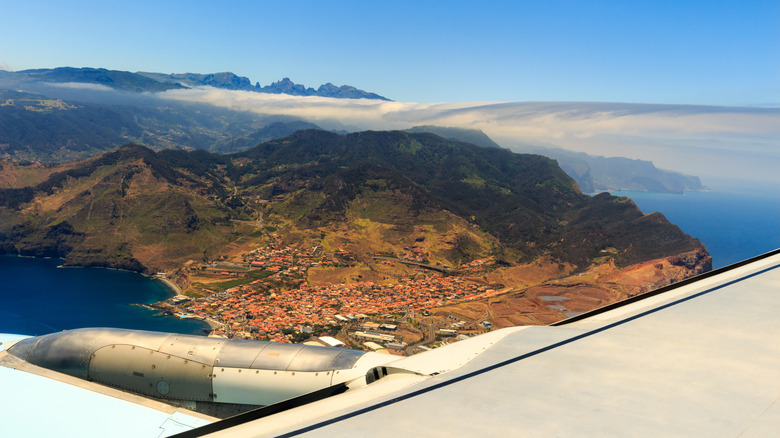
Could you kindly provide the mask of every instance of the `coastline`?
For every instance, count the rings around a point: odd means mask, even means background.
[[[23,258],[42,259],[58,259],[62,261],[62,264],[58,265],[57,268],[94,268],[133,273],[152,279],[158,280],[165,284],[168,289],[172,292],[172,297],[183,294],[181,288],[174,282],[164,277],[156,275],[151,275],[140,272],[127,269],[104,266],[90,266],[72,265],[68,264],[63,257],[43,257],[15,254],[2,254],[5,255],[14,256]]]
[[[63,259],[3,254],[0,258],[0,271],[4,277],[4,301],[0,319],[1,331],[37,335],[83,327],[112,327],[186,334],[202,335],[212,327],[208,322],[196,320],[189,321],[159,315],[159,309],[150,309],[151,304],[175,296],[176,289],[169,283],[155,282],[153,277],[126,270],[112,269],[57,269],[63,264]]]
[[[206,317],[202,318],[198,318],[202,321],[209,325],[210,329],[210,333],[216,330],[224,330],[225,327],[224,324],[220,323],[213,319],[209,317]]]
[[[686,192],[682,196],[644,192],[628,191],[612,193],[619,196],[629,196],[643,212],[659,211],[671,222],[676,225],[686,233],[699,239],[713,258],[713,268],[716,269],[780,248],[780,235],[774,232],[776,228],[776,219],[780,213],[780,195],[769,188],[753,182],[743,182],[726,178],[708,182],[709,192]]]
[[[181,288],[174,282],[166,278],[158,276],[152,276],[151,278],[157,279],[158,280],[162,282],[173,292],[173,296],[177,296],[182,294]]]
[[[158,310],[163,310],[169,315],[177,318],[181,320],[186,319],[194,319],[203,322],[209,326],[209,328],[207,331],[204,327],[204,332],[210,333],[216,330],[224,330],[226,325],[222,323],[209,316],[207,316],[196,314],[185,314],[181,312],[176,312],[169,309],[165,309],[161,307],[149,306],[150,308]]]
[[[181,288],[174,282],[164,277],[155,275],[149,275],[136,271],[120,268],[104,266],[89,266],[71,265],[67,264],[64,258],[60,257],[42,257],[17,254],[1,254],[7,256],[13,256],[22,258],[41,259],[57,259],[63,262],[56,268],[94,268],[133,273],[152,279],[158,280],[165,284],[168,289],[172,292],[172,297],[183,294]]]

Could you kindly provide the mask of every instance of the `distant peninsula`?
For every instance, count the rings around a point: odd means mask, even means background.
[[[606,157],[571,151],[560,148],[523,144],[512,148],[517,152],[536,154],[555,159],[563,170],[576,181],[580,189],[585,193],[598,193],[606,191],[629,190],[663,193],[682,193],[686,191],[702,191],[707,190],[698,177],[658,168],[650,161],[633,159],[622,157]],[[455,141],[463,141],[487,148],[502,148],[481,130],[426,125],[409,128],[407,132],[430,132]]]
[[[631,159],[623,157],[608,157],[598,156],[551,147],[531,146],[521,146],[517,150],[527,153],[537,153],[557,160],[564,171],[575,179],[583,192],[588,193],[597,193],[606,191],[627,190],[680,194],[686,191],[703,191],[707,190],[698,177],[681,173],[657,168],[651,161]]]

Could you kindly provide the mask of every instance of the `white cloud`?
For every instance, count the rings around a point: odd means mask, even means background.
[[[197,87],[192,89],[180,90],[170,90],[159,94],[161,97],[179,100],[208,103],[219,106],[236,110],[251,111],[260,114],[286,115],[299,117],[315,122],[325,120],[337,120],[344,124],[353,124],[365,129],[375,125],[380,122],[384,114],[390,113],[407,104],[384,101],[364,99],[340,99],[312,96],[294,96],[282,94],[272,94],[218,89],[210,87]]]
[[[49,86],[62,88],[73,89],[87,90],[102,91],[117,91],[112,88],[101,84],[88,83],[72,82],[57,83],[55,82],[46,82],[45,84]]]
[[[778,181],[780,165],[780,109],[609,103],[545,102],[499,103],[483,102],[441,103],[437,104],[279,95],[201,87],[188,90],[171,90],[160,94],[164,98],[211,103],[218,106],[264,114],[278,114],[298,117],[326,126],[330,123],[352,126],[358,129],[402,129],[424,124],[480,129],[504,146],[509,147],[525,144],[555,145],[572,150],[607,156],[622,156],[653,161],[659,167],[700,175],[750,176],[756,179]]]

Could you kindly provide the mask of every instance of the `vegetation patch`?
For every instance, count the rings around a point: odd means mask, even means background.
[[[235,287],[241,285],[250,283],[259,279],[267,278],[275,272],[263,270],[252,270],[254,271],[249,271],[241,278],[209,284],[208,287],[215,288],[223,290]]]

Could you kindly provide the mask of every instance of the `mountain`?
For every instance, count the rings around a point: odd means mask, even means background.
[[[314,129],[321,129],[320,127],[312,123],[299,120],[291,120],[289,121],[274,121],[263,127],[255,131],[245,135],[234,137],[220,141],[208,149],[214,152],[233,152],[245,150],[265,142],[286,137],[299,130]]]
[[[328,191],[326,198],[306,216],[311,220],[333,213],[353,201],[362,183],[350,182],[353,177],[359,181],[372,179],[365,169],[378,169],[391,174],[408,193],[424,193],[413,205],[435,205],[470,221],[500,240],[517,260],[546,253],[579,265],[600,254],[607,247],[621,248],[615,262],[624,265],[659,256],[682,246],[690,249],[701,246],[697,240],[687,237],[658,213],[643,215],[630,200],[606,195],[591,197],[581,194],[572,179],[561,170],[554,161],[541,156],[517,154],[503,149],[487,149],[464,143],[453,142],[431,134],[412,134],[400,132],[363,132],[342,136],[321,131],[299,131],[286,139],[273,141],[236,155],[248,159],[242,169],[243,174],[259,172],[250,182],[276,176],[275,168],[295,168],[296,181],[304,174],[312,181],[310,190],[316,190],[323,181],[330,181],[339,189]]]
[[[317,125],[301,120],[276,116],[262,116],[247,112],[235,111],[204,104],[178,102],[143,96],[128,101],[125,93],[118,102],[112,102],[105,91],[97,91],[97,96],[85,97],[84,91],[67,88],[50,88],[45,95],[0,89],[0,158],[60,162],[88,157],[130,142],[149,145],[155,149],[202,149],[223,153],[241,151],[267,141],[287,136],[300,129],[319,129]],[[655,168],[652,162],[622,158],[597,157],[558,149],[524,145],[518,147],[525,152],[539,154],[556,159],[564,170],[575,179],[582,190],[588,193],[612,190],[639,190],[678,193],[687,190],[705,190],[698,178]],[[407,132],[430,132],[451,140],[465,142],[488,148],[501,148],[480,130],[425,125],[412,128]],[[225,87],[243,87],[249,82],[225,73],[218,82]],[[174,79],[208,81],[211,75],[185,74]]]
[[[169,74],[150,72],[138,72],[138,74],[162,83],[177,84],[187,87],[191,87],[201,85],[213,86],[217,88],[231,89],[236,90],[251,89],[252,85],[248,78],[244,77],[240,77],[232,73],[227,72],[210,74],[190,73],[179,73]]]
[[[520,146],[518,150],[528,153],[536,153],[556,159],[564,170],[576,180],[582,190],[587,193],[593,193],[618,190],[632,190],[665,193],[681,193],[685,191],[696,191],[707,190],[698,177],[656,168],[652,162],[621,157],[609,157],[597,156],[555,148],[550,148],[535,146]]]
[[[391,100],[387,98],[374,93],[367,92],[348,85],[337,86],[329,82],[322,85],[316,90],[316,95],[325,97],[357,99],[372,99],[389,101]]]
[[[69,263],[84,266],[104,266],[145,272],[170,266],[168,259],[181,261],[182,255],[200,258],[213,247],[228,244],[230,235],[230,208],[213,198],[223,196],[221,183],[209,188],[209,172],[191,167],[188,171],[200,173],[190,176],[168,164],[165,157],[141,146],[129,145],[93,158],[52,169],[41,167],[43,178],[31,186],[0,189],[0,215],[3,223],[0,239],[4,252],[41,256],[65,257]],[[204,159],[199,163],[204,166],[212,163]],[[4,168],[6,177],[13,170]],[[193,157],[205,157],[194,152]],[[207,154],[207,159],[218,159]]]
[[[191,148],[210,149],[232,138],[248,135],[261,129],[268,123],[261,117],[254,114],[224,109],[207,105],[174,102],[155,99],[128,104],[104,104],[46,97],[41,95],[0,89],[0,159],[35,160],[45,162],[63,162],[90,157],[131,142],[144,143],[157,149],[174,148]],[[242,148],[256,145],[262,141],[256,141]]]
[[[123,71],[109,70],[102,68],[84,68],[60,67],[52,69],[36,69],[13,72],[6,72],[1,78],[0,86],[7,86],[13,83],[37,82],[58,83],[81,83],[102,85],[119,90],[135,92],[156,92],[184,88],[180,85],[160,82],[139,74]]]
[[[0,71],[0,88],[15,89],[20,85],[38,82],[66,84],[76,83],[101,85],[118,90],[138,93],[143,92],[159,92],[174,89],[181,89],[204,85],[225,89],[277,94],[287,94],[301,96],[317,96],[337,98],[390,100],[375,93],[367,92],[348,85],[336,86],[330,83],[322,85],[316,90],[292,82],[288,77],[263,87],[258,83],[252,85],[249,79],[230,72],[203,74],[196,73],[168,74],[149,72],[132,72],[112,70],[101,68],[87,68],[59,67],[51,69],[35,69],[12,72]]]
[[[469,143],[486,148],[502,148],[482,131],[477,129],[471,129],[451,127],[444,127],[432,125],[421,125],[405,130],[406,132],[417,133],[425,132],[435,134],[444,138],[455,141],[460,141]]]
[[[139,72],[138,74],[163,83],[188,86],[189,87],[203,85],[232,90],[240,90],[274,94],[285,94],[299,96],[316,96],[337,98],[390,100],[377,94],[364,91],[348,85],[336,86],[331,83],[327,83],[315,89],[294,83],[288,77],[263,87],[258,83],[252,84],[247,77],[238,76],[230,72],[207,74],[186,73],[180,74],[168,74],[148,72]]]
[[[401,252],[423,244],[426,263],[450,266],[491,255],[510,265],[546,258],[580,269],[608,261],[620,267],[691,251],[701,251],[693,265],[705,269],[707,257],[699,241],[688,236],[658,213],[644,215],[630,200],[604,194],[592,197],[581,194],[573,181],[551,159],[447,140],[432,134],[372,131],[343,135],[317,130],[305,130],[234,155],[218,155],[202,151],[165,150],[158,152],[132,144],[87,160],[54,167],[4,164],[0,176],[0,248],[7,253],[65,257],[68,264],[110,266],[149,272],[175,270],[190,260],[206,260],[230,252],[229,248],[251,248],[254,240],[272,229],[289,242],[347,249],[367,264],[372,254]]]
[[[39,95],[12,91],[0,90],[0,157],[31,160],[42,159],[46,161],[65,161],[94,155],[128,142],[131,137],[142,137],[143,129],[130,115],[97,105],[82,105],[57,99],[49,99]]]
[[[31,160],[45,162],[64,162],[90,157],[131,142],[142,143],[157,149],[203,149],[218,152],[234,152],[244,150],[273,139],[285,137],[300,129],[320,129],[317,125],[293,118],[273,116],[261,116],[251,113],[231,110],[203,104],[168,101],[153,99],[133,103],[105,104],[47,97],[42,95],[0,89],[0,159],[15,160]]]
[[[523,144],[515,148],[518,152],[537,154],[555,159],[564,171],[575,180],[583,192],[590,193],[619,190],[633,190],[663,193],[681,193],[685,191],[697,191],[706,190],[698,177],[656,168],[652,162],[621,157],[602,157],[556,148]],[[436,134],[454,141],[462,141],[489,148],[501,148],[481,130],[424,125],[411,128],[406,132],[427,132]]]

